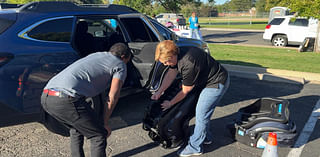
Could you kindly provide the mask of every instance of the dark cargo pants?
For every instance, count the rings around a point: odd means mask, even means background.
[[[59,121],[66,125],[70,130],[71,149],[71,153],[73,157],[84,157],[83,145],[84,141],[84,136],[90,140],[91,147],[91,157],[106,157],[106,147],[107,143],[106,139],[107,135],[107,131],[104,127],[103,123],[103,119],[99,119],[98,116],[91,107],[85,100],[85,97],[81,97],[77,98],[66,96],[65,97],[53,96],[43,93],[41,97],[41,103],[44,110]]]

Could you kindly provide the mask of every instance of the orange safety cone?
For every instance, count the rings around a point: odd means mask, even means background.
[[[268,136],[267,143],[265,147],[263,152],[262,157],[278,157],[277,146],[277,135],[276,133],[272,133],[270,132]]]

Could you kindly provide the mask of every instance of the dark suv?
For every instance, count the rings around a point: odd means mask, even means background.
[[[118,5],[79,5],[69,2],[33,2],[22,6],[16,9],[4,9],[0,10],[0,105],[0,126],[21,123],[39,113],[40,103],[40,96],[43,88],[49,79],[69,65],[80,58],[92,53],[100,51],[108,51],[111,45],[117,42],[122,42],[127,44],[132,51],[133,57],[128,66],[128,76],[123,89],[123,93],[131,93],[143,89],[146,85],[151,70],[154,63],[154,50],[158,42],[165,40],[172,40],[176,42],[179,47],[186,46],[192,46],[204,48],[209,54],[209,50],[205,42],[198,40],[177,37],[175,34],[156,21],[148,17],[129,7]],[[93,98],[93,103],[99,103],[103,100],[99,98]]]

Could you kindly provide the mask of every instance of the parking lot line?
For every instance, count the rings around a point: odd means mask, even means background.
[[[309,118],[307,123],[306,123],[297,140],[293,148],[290,152],[289,152],[287,157],[300,157],[300,156],[305,145],[308,141],[310,136],[312,133],[314,128],[317,121],[320,116],[320,101],[319,99],[312,112],[312,113]]]

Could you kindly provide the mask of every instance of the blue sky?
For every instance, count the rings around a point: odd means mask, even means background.
[[[227,0],[215,0],[215,4],[217,5],[225,3]],[[202,0],[200,1],[207,2],[207,0],[206,0]]]
[[[215,0],[216,3],[214,4],[218,4],[217,5],[225,3],[227,0]]]

